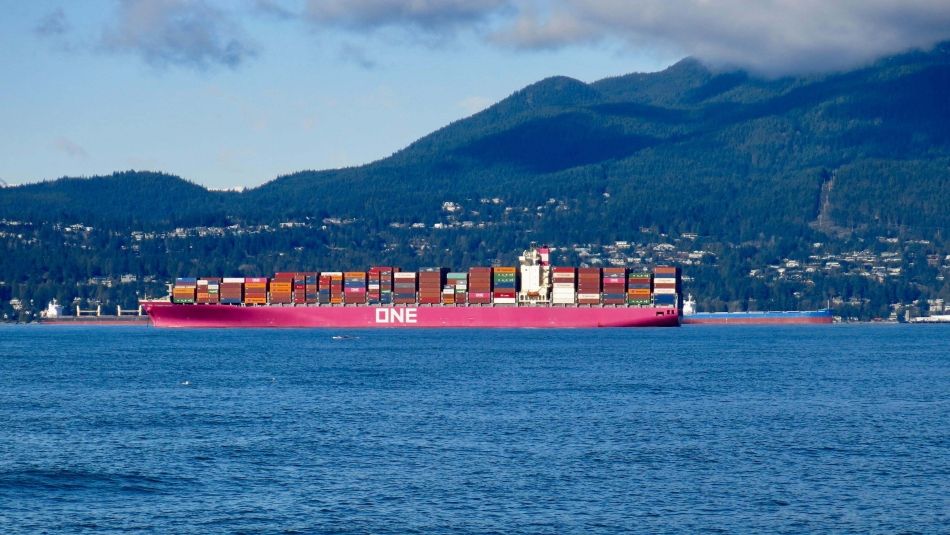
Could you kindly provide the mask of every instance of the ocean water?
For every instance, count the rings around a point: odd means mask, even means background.
[[[678,329],[446,331],[217,330],[173,331],[136,327],[0,326],[0,533],[140,531],[186,533],[689,533],[712,531],[735,533],[950,533],[950,328],[943,326],[836,325],[832,326],[738,327],[689,326]]]

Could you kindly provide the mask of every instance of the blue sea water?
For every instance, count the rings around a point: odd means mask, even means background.
[[[944,326],[837,325],[833,326],[690,326],[677,329],[456,331],[174,330],[134,327],[0,327],[0,533],[139,531],[193,533],[690,533],[708,531],[735,533],[937,533],[950,531],[950,330]]]

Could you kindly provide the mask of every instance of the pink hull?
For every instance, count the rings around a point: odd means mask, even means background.
[[[439,327],[458,328],[562,328],[679,326],[679,315],[675,309],[646,307],[519,307],[507,306],[487,307],[421,306],[417,307],[363,306],[246,306],[205,304],[201,305],[175,304],[168,302],[142,302],[143,307],[155,327],[224,328],[236,327],[249,328],[284,327],[291,328],[376,328]]]

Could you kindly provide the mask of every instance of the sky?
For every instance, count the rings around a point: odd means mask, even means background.
[[[383,158],[442,126],[470,115],[547,76],[566,75],[587,82],[628,73],[659,71],[686,56],[694,56],[716,69],[742,68],[767,77],[825,72],[856,67],[882,56],[914,48],[927,48],[950,37],[950,3],[945,0],[401,0],[0,0],[0,180],[12,185],[71,176],[93,176],[131,169],[169,172],[211,188],[252,187],[295,171],[360,165]]]

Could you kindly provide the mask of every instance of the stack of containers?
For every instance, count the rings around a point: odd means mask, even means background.
[[[603,304],[612,305],[623,305],[626,301],[626,268],[620,267],[609,267],[602,270],[603,293],[602,300]]]
[[[321,280],[320,285],[321,293],[324,287],[323,275],[327,276],[326,288],[328,289],[328,298],[330,304],[342,304],[344,301],[344,272],[327,272],[321,274]]]
[[[306,274],[301,272],[294,274],[293,281],[293,302],[295,305],[300,304],[306,304],[306,284],[305,280]]]
[[[271,279],[269,301],[272,304],[291,304],[293,301],[293,295],[292,288],[294,277],[294,273],[281,272],[283,273],[278,273]]]
[[[319,302],[318,283],[318,274],[313,272],[304,273],[305,291],[305,302],[308,304],[315,304]]]
[[[416,288],[417,274],[414,272],[397,272],[393,274],[394,285],[393,298],[393,304],[416,304]]]
[[[493,269],[493,302],[496,304],[516,304],[516,281],[517,267],[497,267]]]
[[[465,297],[468,288],[467,281],[468,277],[466,272],[454,272],[446,274],[446,282],[443,291],[443,303],[448,304],[464,304],[466,301]]]
[[[492,267],[473,267],[469,269],[468,292],[468,303],[473,304],[490,304],[492,301]]]
[[[383,267],[373,267],[370,269],[367,287],[367,302],[371,304],[392,304],[392,289],[394,268],[382,266]]]
[[[381,298],[380,283],[380,267],[371,267],[367,275],[367,303],[375,305],[380,303]]]
[[[628,282],[627,299],[628,304],[637,305],[650,305],[652,283],[651,274],[648,272],[630,272],[627,278]]]
[[[209,290],[209,282],[206,277],[201,277],[197,279],[196,288],[196,294],[195,303],[202,304],[211,304],[211,298]]]
[[[219,302],[220,286],[221,279],[212,277],[198,278],[197,285],[196,302],[204,304],[215,304]]]
[[[419,270],[418,277],[419,286],[418,289],[419,294],[418,299],[420,304],[441,304],[441,293],[444,282],[444,274],[448,271],[444,269],[436,267],[437,268],[423,268]]]
[[[576,271],[574,267],[552,267],[552,280],[553,284],[552,301],[553,304],[574,304],[576,301]]]
[[[331,274],[328,272],[322,272],[318,278],[319,283],[318,286],[318,302],[321,304],[331,304],[331,295],[330,290],[332,278]]]
[[[468,290],[468,274],[464,272],[456,272],[453,277],[453,287],[455,292],[454,301],[457,304],[465,304]]]
[[[455,305],[455,297],[454,290],[447,280],[441,292],[441,300],[443,304],[450,305]]]
[[[380,295],[380,304],[388,305],[393,303],[393,275],[397,268],[389,267],[381,267],[379,275]]]
[[[244,278],[233,278],[229,277],[223,279],[219,291],[219,302],[222,304],[241,304],[243,300]]]
[[[365,304],[367,299],[367,277],[366,272],[344,272],[344,302],[347,304]]]
[[[244,284],[244,304],[261,305],[267,304],[267,300],[268,282],[267,278],[246,278]]]
[[[172,299],[174,303],[186,303],[191,304],[195,303],[196,296],[197,278],[181,277],[183,278],[176,278],[172,294]]]
[[[601,278],[600,268],[577,268],[577,275],[578,284],[577,297],[577,303],[582,304],[590,304],[588,305],[600,304]]]
[[[679,273],[678,268],[669,266],[658,266],[654,268],[654,305],[660,307],[673,307],[677,306],[679,287]]]

